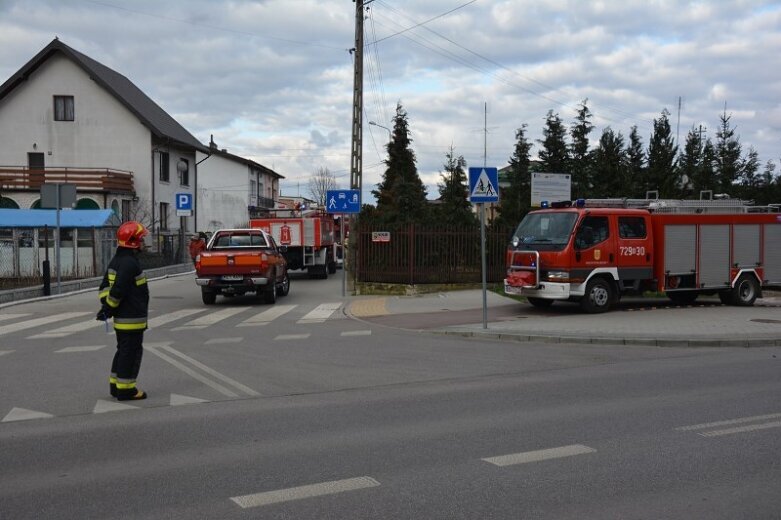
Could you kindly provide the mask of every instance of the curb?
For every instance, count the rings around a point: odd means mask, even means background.
[[[751,348],[777,346],[781,346],[781,338],[749,338],[737,340],[733,339],[664,339],[642,338],[606,338],[582,336],[575,337],[543,335],[531,335],[507,333],[436,329],[421,331],[433,334],[516,342],[556,343],[569,344],[582,344],[646,346],[681,348],[716,347],[741,348]]]

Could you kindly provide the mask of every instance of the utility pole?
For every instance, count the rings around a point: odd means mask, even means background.
[[[352,189],[357,189],[362,196],[362,128],[363,102],[363,54],[364,40],[363,36],[364,8],[364,0],[353,0],[356,5],[355,16],[355,45],[352,51],[354,55],[354,85],[352,115],[351,169],[350,185]]]

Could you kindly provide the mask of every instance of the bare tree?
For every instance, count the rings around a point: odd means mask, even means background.
[[[311,197],[321,206],[325,206],[326,192],[330,190],[338,189],[335,175],[326,167],[320,167],[313,174],[309,181],[309,192]]]

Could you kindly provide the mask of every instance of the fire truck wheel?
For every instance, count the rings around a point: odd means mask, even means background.
[[[736,306],[752,306],[759,294],[759,286],[755,276],[744,274],[739,278],[731,292],[731,296],[732,304]]]
[[[276,291],[276,296],[286,296],[289,292],[290,285],[290,281],[289,277],[287,273],[285,273],[282,282],[277,286]]]
[[[603,278],[593,278],[588,282],[585,293],[580,302],[581,308],[588,313],[602,313],[608,311],[614,298],[612,284]]]
[[[531,297],[527,297],[528,302],[533,306],[539,308],[547,308],[551,306],[554,302],[554,300],[541,298]]]
[[[335,261],[332,261],[327,264],[328,274],[335,274],[337,270],[337,266]]]
[[[202,288],[202,300],[205,305],[213,305],[216,301],[217,295],[214,291],[206,289],[207,288]]]

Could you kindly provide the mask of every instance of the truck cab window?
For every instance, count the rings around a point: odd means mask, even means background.
[[[608,217],[589,216],[584,218],[578,229],[575,239],[575,244],[577,249],[587,249],[596,245],[606,240],[609,236],[609,232]]]

